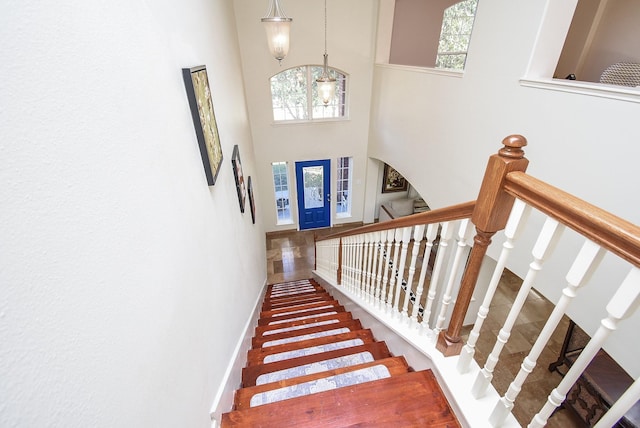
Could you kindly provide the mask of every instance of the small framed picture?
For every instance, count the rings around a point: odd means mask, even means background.
[[[218,132],[209,85],[206,67],[202,66],[182,69],[184,82],[188,100],[199,146],[208,186],[214,185],[222,163],[223,155]]]
[[[408,187],[408,183],[406,179],[398,172],[394,168],[390,166],[385,163],[384,167],[382,193],[398,192],[403,191],[407,191]]]
[[[233,170],[234,174],[238,197],[241,212],[244,213],[245,209],[246,190],[241,161],[239,151],[238,145],[235,145],[233,150],[232,161]]]
[[[249,201],[252,220],[253,224],[255,224],[256,220],[255,205],[253,189],[252,184],[252,178],[253,177],[249,176],[247,181],[248,195]]]

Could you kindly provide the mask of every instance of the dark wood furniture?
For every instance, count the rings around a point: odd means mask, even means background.
[[[632,377],[625,372],[604,350],[600,350],[580,377],[570,390],[563,405],[574,412],[588,426],[593,426],[634,381]],[[566,373],[589,340],[589,336],[572,321],[570,321],[565,338],[558,360],[549,366],[549,371],[556,371],[562,375]],[[640,427],[640,401],[617,423],[616,427]]]

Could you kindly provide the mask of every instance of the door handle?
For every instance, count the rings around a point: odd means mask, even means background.
[[[326,197],[327,198],[326,201],[329,202],[331,201],[331,194],[327,194]]]

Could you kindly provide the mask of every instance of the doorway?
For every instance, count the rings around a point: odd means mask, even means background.
[[[320,160],[296,162],[296,173],[299,226],[300,230],[325,227],[330,227],[330,159]]]

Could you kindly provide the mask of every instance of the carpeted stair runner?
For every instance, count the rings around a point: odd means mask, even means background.
[[[384,427],[456,427],[460,426],[430,370],[413,372],[403,357],[393,357],[384,343],[375,341],[373,334],[356,320],[312,278],[268,286],[261,313],[243,373],[243,386],[236,392],[233,411],[223,415],[222,427]]]

